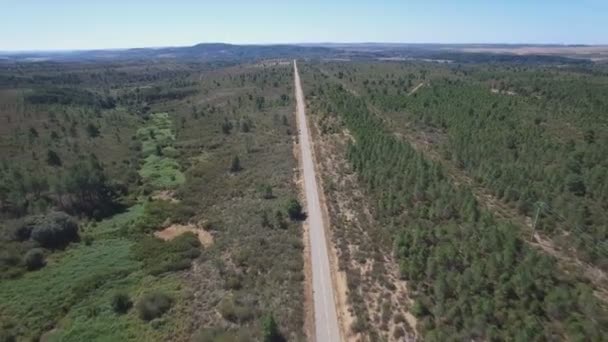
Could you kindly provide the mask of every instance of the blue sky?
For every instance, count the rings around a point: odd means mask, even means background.
[[[106,0],[97,1],[79,0],[0,0],[0,50],[84,49],[190,45],[201,42],[254,43],[357,42],[464,43],[539,43],[608,44],[608,0],[508,0],[498,1],[467,0],[337,1],[299,0],[204,1]]]

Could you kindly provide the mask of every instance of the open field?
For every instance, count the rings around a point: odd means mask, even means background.
[[[461,51],[479,53],[503,53],[519,55],[542,55],[563,56],[573,58],[578,58],[587,59],[595,61],[604,61],[608,60],[608,46],[601,45],[587,46],[533,46],[495,47],[465,47],[461,49]]]

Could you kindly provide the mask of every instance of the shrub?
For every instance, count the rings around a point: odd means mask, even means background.
[[[111,302],[112,307],[114,311],[115,312],[119,314],[123,314],[127,312],[132,306],[132,302],[128,294],[119,292],[113,295]]]
[[[297,199],[292,199],[288,202],[287,207],[287,212],[291,220],[298,220],[302,219],[304,215],[302,211],[302,207],[300,203],[299,203]]]
[[[153,275],[182,270],[189,268],[192,260],[201,255],[200,243],[196,235],[189,233],[185,233],[169,241],[163,241],[154,237],[149,236],[145,236],[139,239],[137,243],[133,248],[133,254],[136,259],[143,262],[143,270]]]
[[[62,248],[70,242],[78,239],[78,226],[75,220],[68,215],[62,212],[52,212],[46,215],[37,215],[26,218],[15,231],[16,238],[20,240],[25,240],[30,238],[46,248]]]
[[[240,160],[238,156],[234,156],[231,163],[230,172],[235,173],[241,170],[242,168],[240,162]]]
[[[279,331],[278,326],[272,314],[265,316],[263,323],[263,342],[275,342],[284,341]]]
[[[85,237],[84,235],[83,242],[84,242],[86,246],[88,246],[92,245],[92,244],[94,240],[94,238],[90,235],[86,235]]]
[[[61,166],[62,164],[62,162],[59,156],[56,152],[52,150],[48,150],[47,155],[47,164],[51,166]]]
[[[279,210],[278,209],[275,213],[275,218],[277,222],[277,226],[282,229],[287,229],[288,225],[283,216],[283,213]]]
[[[30,270],[36,270],[41,268],[45,265],[44,256],[42,249],[38,248],[33,248],[26,253],[24,259],[24,265],[25,263],[27,269]]]
[[[265,184],[260,187],[260,190],[259,190],[262,195],[262,198],[265,199],[270,199],[274,198],[272,187],[271,185]]]
[[[223,318],[231,322],[236,323],[243,323],[248,321],[252,319],[254,315],[252,311],[249,307],[243,305],[237,302],[231,298],[224,298],[219,305],[219,311]]]
[[[271,224],[268,215],[266,211],[262,211],[261,214],[261,223],[262,227],[271,227]]]
[[[162,316],[165,312],[169,310],[172,304],[172,299],[168,295],[161,293],[154,293],[143,296],[139,301],[136,306],[140,318],[146,321],[150,321],[151,320]]]

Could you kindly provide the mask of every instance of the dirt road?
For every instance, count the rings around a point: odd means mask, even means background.
[[[337,316],[329,261],[329,257],[321,206],[315,172],[315,167],[312,155],[311,138],[306,119],[304,98],[296,62],[294,59],[295,91],[297,106],[297,121],[300,132],[299,137],[301,150],[302,168],[306,199],[311,251],[311,256],[315,331],[315,341],[320,342],[340,342],[341,338]]]

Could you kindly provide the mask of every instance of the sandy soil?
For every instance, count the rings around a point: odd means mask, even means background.
[[[155,237],[165,240],[171,240],[187,232],[191,232],[197,235],[199,240],[204,247],[210,247],[213,243],[213,237],[211,233],[192,224],[185,225],[173,224],[162,230],[154,233]]]
[[[155,200],[161,200],[168,201],[172,203],[177,203],[180,201],[179,200],[175,198],[175,191],[171,190],[161,190],[163,191],[158,191],[154,193],[153,192],[152,198]]]
[[[408,94],[408,96],[410,96],[416,92],[418,90],[424,85],[424,82],[423,82],[419,84],[411,90]]]

